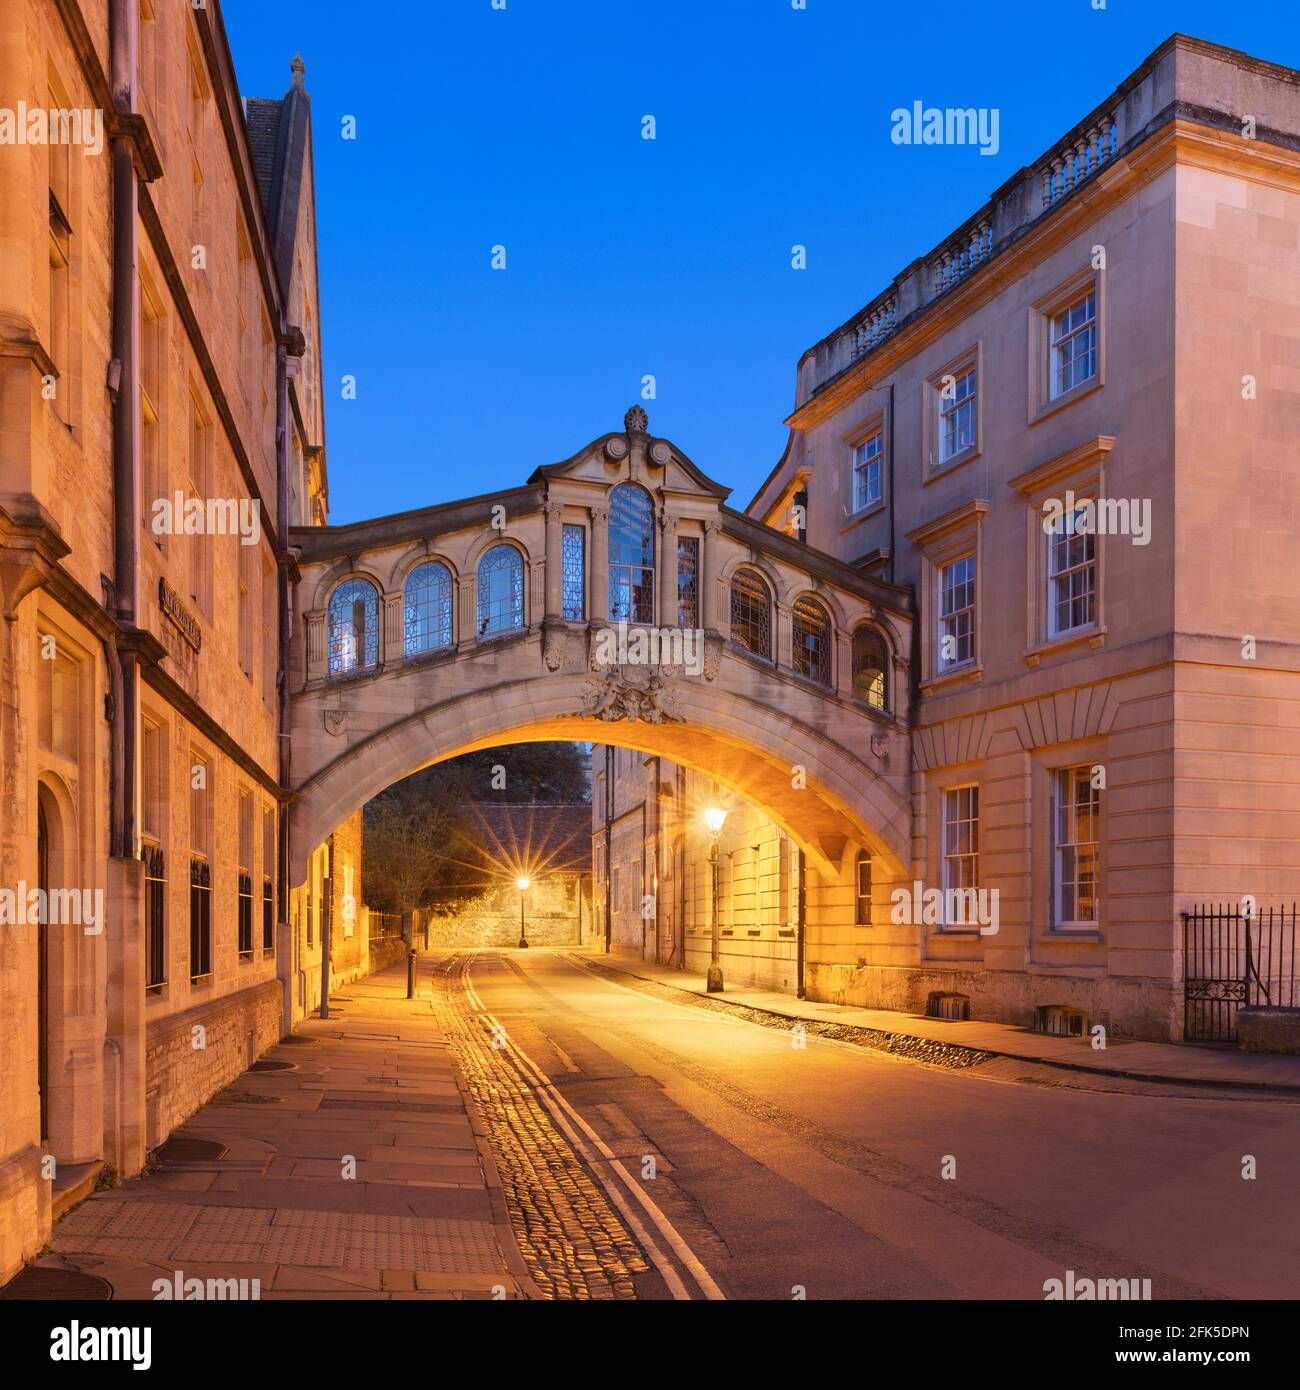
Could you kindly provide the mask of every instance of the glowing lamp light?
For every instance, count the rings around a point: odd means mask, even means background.
[[[529,889],[530,881],[528,877],[521,877],[517,879],[517,886],[521,891]]]
[[[704,812],[706,824],[711,834],[715,836],[720,834],[727,816],[727,811],[717,807],[711,807]]]

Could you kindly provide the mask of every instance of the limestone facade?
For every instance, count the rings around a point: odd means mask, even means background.
[[[292,1015],[286,965],[281,661],[292,563],[284,545],[289,524],[323,521],[326,496],[309,105],[298,61],[286,96],[244,113],[217,3],[194,7],[151,0],[8,0],[0,15],[0,123],[26,109],[25,138],[0,141],[0,889],[11,899],[33,887],[101,905],[93,928],[60,914],[0,926],[0,1066],[8,1079],[0,1109],[0,1282],[44,1243],[70,1177],[100,1164],[129,1178],[155,1144],[286,1030]]]

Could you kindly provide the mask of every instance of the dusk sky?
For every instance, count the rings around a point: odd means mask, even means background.
[[[920,7],[832,0],[672,0],[507,0],[447,0],[390,7],[227,0],[223,7],[243,95],[281,96],[289,84],[289,58],[301,50],[313,105],[332,522],[340,523],[514,485],[620,423],[652,373],[658,398],[644,401],[654,433],[672,439],[743,508],[782,452],[799,354],[854,313],[1086,114],[1175,29],[1290,66],[1300,66],[1300,33],[1292,4],[1171,0],[1027,0],[954,8],[946,25]],[[891,113],[914,104],[998,109],[1000,149],[891,144]],[[807,246],[807,270],[791,269],[793,244]],[[343,375],[357,377],[357,399],[341,399]],[[493,245],[506,246],[507,269],[491,269]],[[642,139],[643,116],[655,117],[656,140]],[[356,117],[356,140],[341,138],[344,117]]]

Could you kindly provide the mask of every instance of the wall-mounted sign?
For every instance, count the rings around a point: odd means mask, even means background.
[[[198,653],[201,647],[202,633],[197,619],[182,602],[179,594],[164,577],[159,579],[159,601],[162,612],[177,628],[186,642]]]

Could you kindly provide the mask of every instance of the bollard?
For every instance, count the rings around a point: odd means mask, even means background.
[[[407,999],[414,999],[416,994],[416,971],[417,953],[416,948],[412,946],[409,951],[408,960],[408,988]]]

